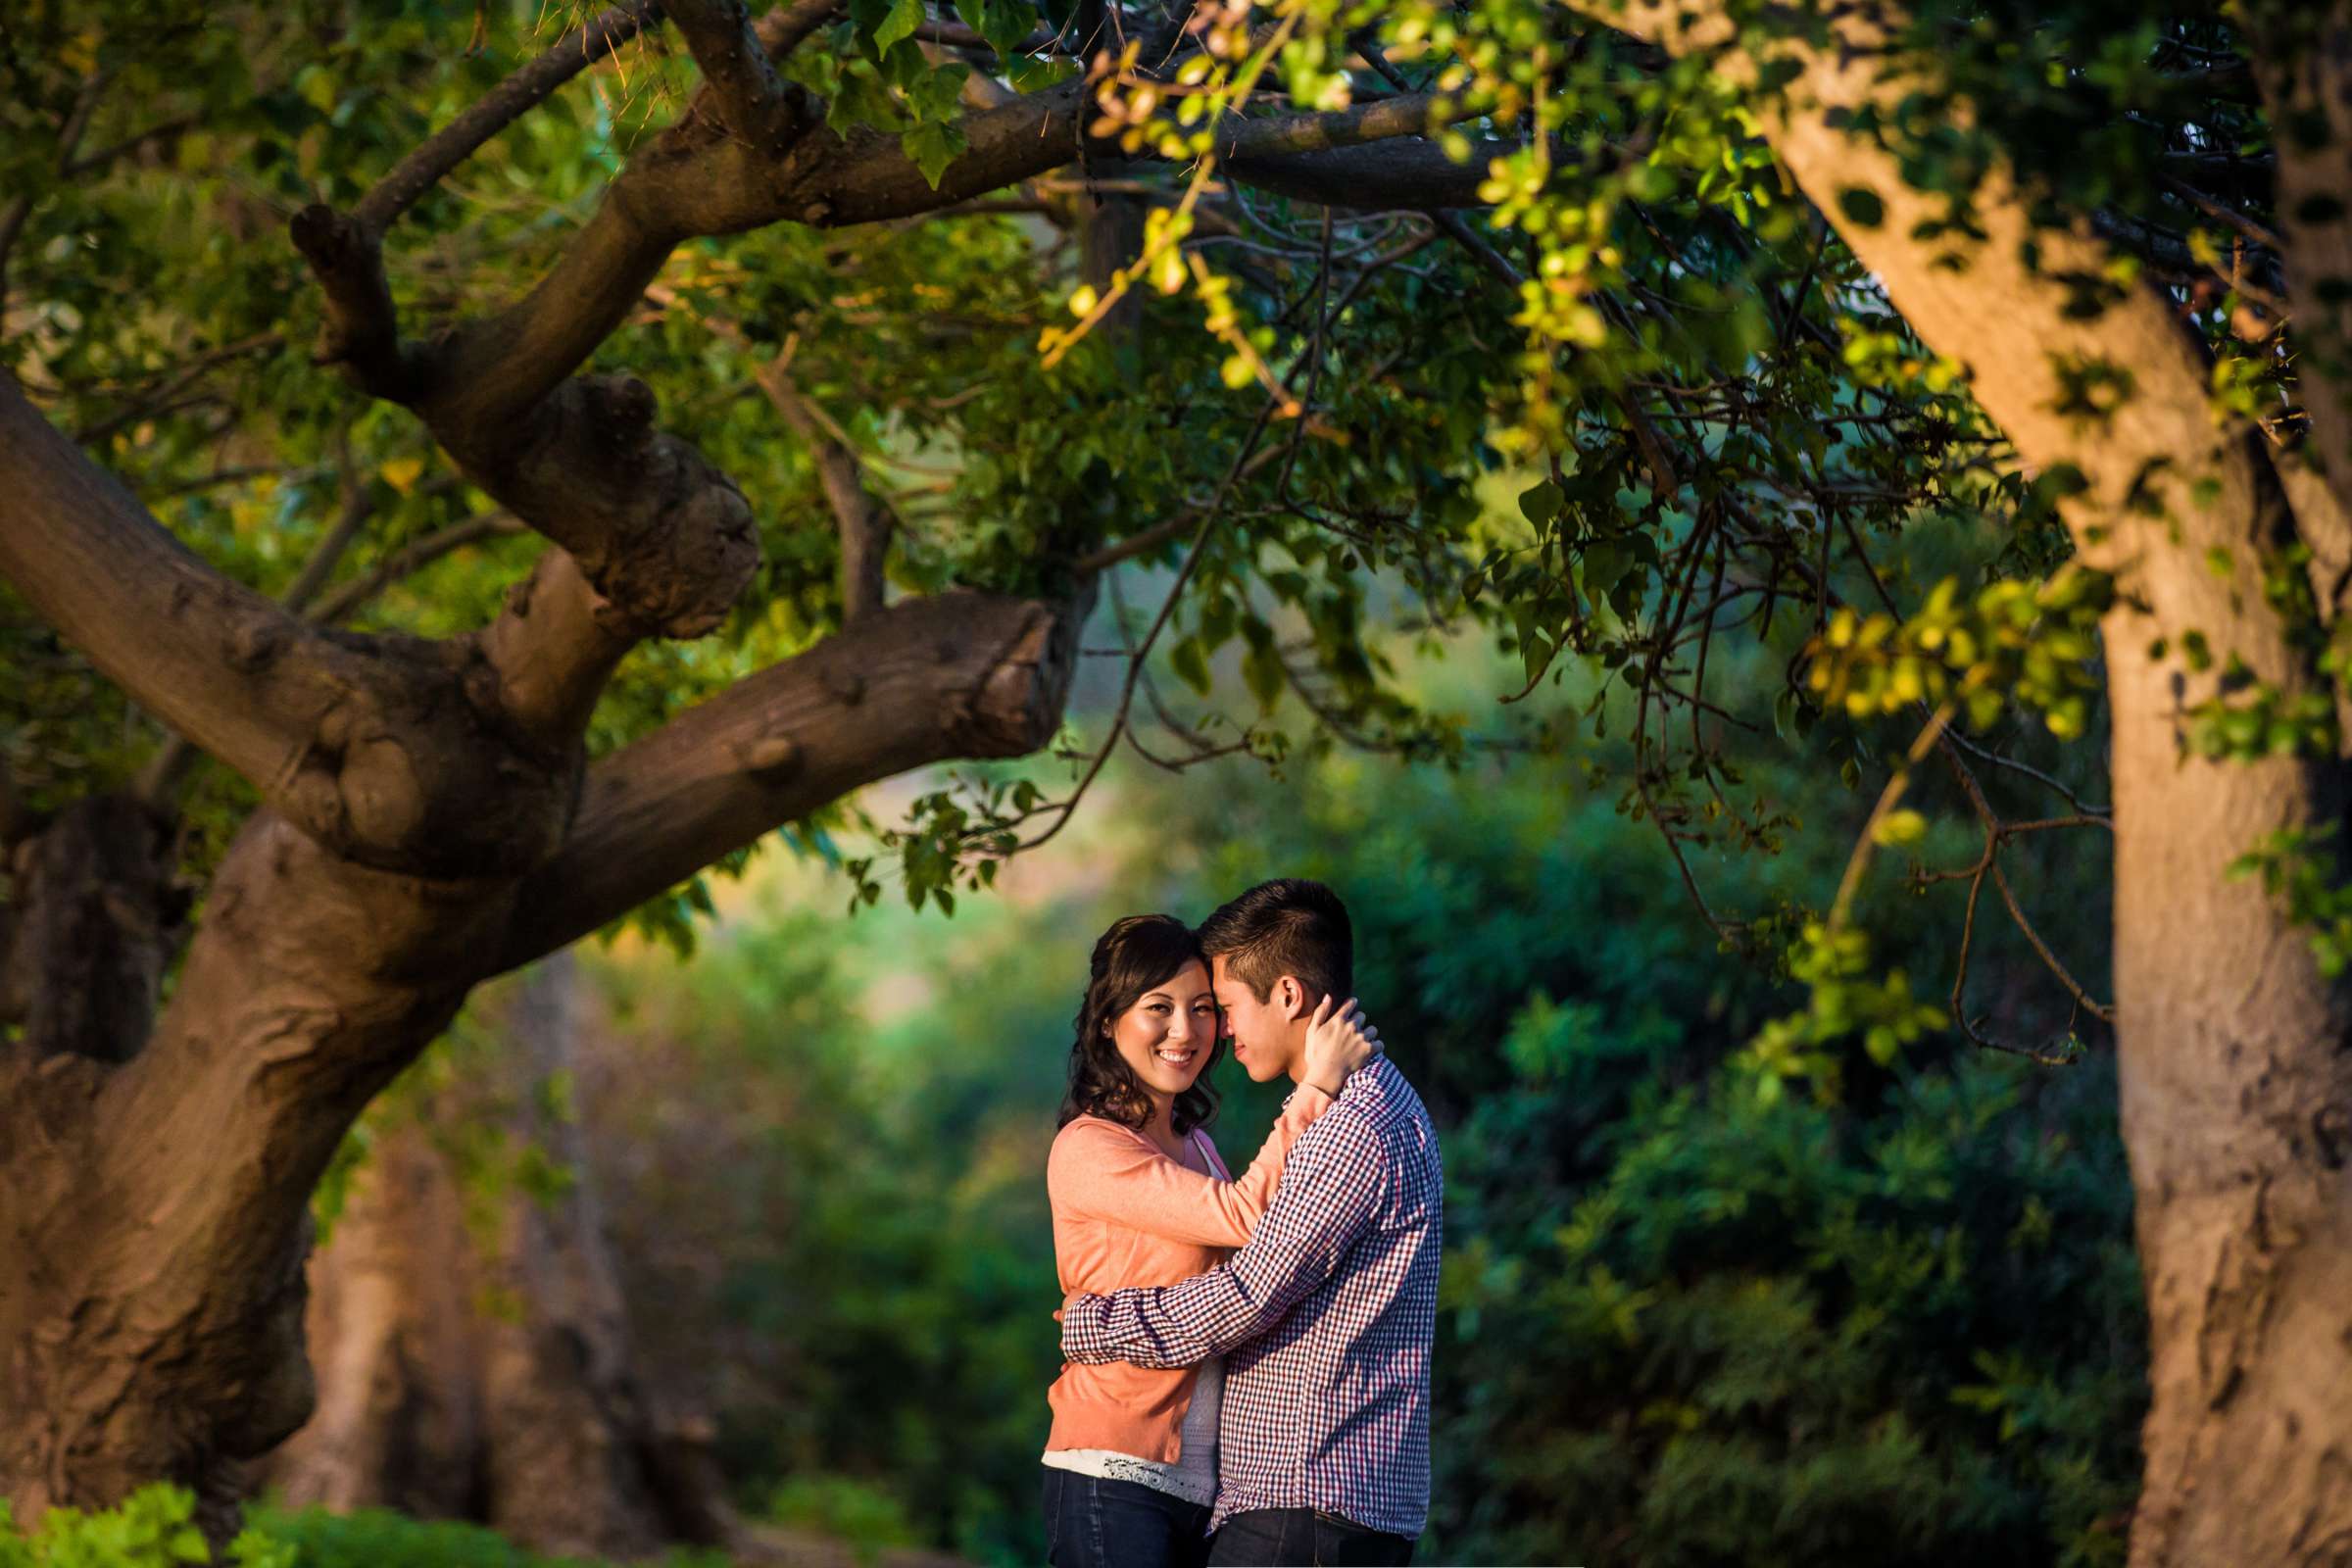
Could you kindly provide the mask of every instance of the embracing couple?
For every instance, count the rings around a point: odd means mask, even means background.
[[[1043,1458],[1046,1532],[1053,1568],[1161,1568],[1204,1564],[1405,1564],[1425,1522],[1429,1493],[1430,1367],[1440,1262],[1443,1177],[1429,1115],[1353,1007],[1351,924],[1339,898],[1320,883],[1287,878],[1250,889],[1194,930],[1165,914],[1123,918],[1098,941],[1071,1056],[1070,1086],[1049,1165],[1066,1362],[1049,1396],[1054,1418]],[[1206,1075],[1227,1042],[1250,1077],[1297,1084],[1255,1159],[1236,1178],[1203,1132],[1216,1107]]]

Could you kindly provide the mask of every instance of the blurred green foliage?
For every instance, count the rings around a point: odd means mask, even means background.
[[[489,1530],[464,1524],[421,1522],[382,1509],[364,1509],[340,1516],[317,1509],[250,1508],[246,1526],[222,1557],[212,1554],[194,1524],[194,1497],[182,1488],[157,1484],[140,1490],[116,1508],[94,1512],[57,1508],[28,1533],[14,1527],[6,1501],[0,1499],[0,1568],[178,1568],[219,1563],[224,1568],[603,1568],[587,1559],[548,1557],[525,1552]],[[658,1568],[726,1568],[728,1558],[717,1552],[675,1549],[658,1559]]]
[[[887,900],[846,924],[812,917],[825,870],[768,863],[687,966],[621,953],[595,963],[624,1041],[627,1081],[582,1094],[605,1148],[634,1147],[620,1248],[647,1331],[739,1369],[721,1384],[722,1456],[754,1507],[881,1544],[912,1537],[996,1564],[1038,1560],[1035,1492],[1056,1300],[1042,1170],[1088,943],[1116,914],[1158,907],[1192,918],[1264,875],[1311,874],[1341,890],[1356,921],[1358,993],[1440,1121],[1448,1163],[1447,1253],[1437,1362],[1436,1486],[1427,1561],[1751,1563],[2118,1562],[2136,1478],[2144,1338],[2110,1070],[2098,1059],[2057,1070],[1933,1041],[1890,1065],[1855,1058],[1837,1098],[1763,1095],[1740,1049],[1789,995],[1787,976],[1721,953],[1650,831],[1577,779],[1613,759],[1573,752],[1552,767],[1404,767],[1354,752],[1299,753],[1277,774],[1246,764],[1175,775],[1115,765],[1063,855],[1012,862],[1002,891],[948,919]],[[1725,901],[1769,910],[1832,880],[1868,802],[1805,784],[1818,766],[1794,741],[1788,758],[1746,761],[1749,785],[1786,808],[1782,855],[1713,857],[1701,868]],[[1857,911],[1886,955],[1931,973],[1946,968],[1957,889],[1934,898],[1867,894]],[[1985,930],[1980,971],[2004,1022],[2024,1033],[2054,1026],[2013,939]],[[1218,1139],[1230,1160],[1252,1150],[1279,1095],[1226,1067]],[[683,1223],[721,1283],[699,1303],[686,1273],[647,1270],[633,1239]],[[2097,843],[2036,866],[2040,894],[2097,903]],[[662,1160],[662,1121],[700,1157]]]
[[[0,1498],[0,1568],[182,1568],[189,1564],[212,1564],[217,1560],[194,1522],[195,1498],[186,1490],[154,1485],[137,1492],[116,1508],[96,1511],[55,1507],[28,1529],[20,1529],[6,1500]],[[221,1561],[237,1568],[296,1568],[291,1552],[265,1531],[249,1528],[240,1533]]]
[[[251,1531],[290,1549],[292,1556],[271,1568],[606,1568],[599,1562],[581,1558],[540,1556],[522,1550],[491,1531],[466,1524],[417,1521],[383,1509],[364,1509],[340,1516],[318,1509],[287,1510],[261,1507],[251,1511]],[[727,1568],[729,1559],[720,1553],[680,1548],[669,1551],[645,1568]]]

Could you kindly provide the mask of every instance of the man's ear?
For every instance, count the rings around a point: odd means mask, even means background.
[[[1278,980],[1278,997],[1286,1016],[1295,1019],[1306,1013],[1304,987],[1295,976],[1285,975]]]

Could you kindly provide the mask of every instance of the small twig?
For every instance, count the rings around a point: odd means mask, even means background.
[[[2111,816],[2110,809],[2086,805],[2068,786],[2056,778],[2031,765],[1977,744],[1962,733],[1954,731],[1947,737],[1956,745],[1983,760],[2018,773],[2057,793],[2083,815],[2107,822]]]
[[[350,215],[378,238],[425,192],[490,139],[581,72],[629,41],[660,16],[658,0],[628,0],[600,14],[514,74],[410,153],[366,195]]]
[[[1863,827],[1840,881],[1827,922],[1833,931],[1843,925],[1846,911],[1875,850],[1877,829],[1897,805],[1907,789],[1911,772],[1941,737],[1954,711],[1955,702],[1949,698],[1936,710],[1907,752],[1903,764],[1890,775]]]
[[[1074,816],[1077,806],[1111,755],[1125,726],[1144,664],[1174,611],[1199,563],[1205,544],[1228,500],[1243,477],[1280,401],[1271,398],[1263,404],[1245,442],[1200,520],[1184,560],[1152,624],[1141,642],[1129,667],[1111,722],[1109,736],[1063,804],[1055,822],[1041,834],[1016,846],[1021,852],[1037,848],[1058,834]]]
[[[369,573],[325,596],[311,608],[306,618],[322,625],[338,622],[390,586],[451,553],[494,537],[520,532],[524,525],[510,514],[502,511],[469,517],[407,546]]]
[[[2174,175],[2159,173],[2158,183],[2208,216],[2228,225],[2245,237],[2281,257],[2286,253],[2284,243],[2277,233],[2254,220],[2218,201]]]
[[[2008,834],[1975,777],[1959,760],[1956,749],[1943,747],[1944,758],[1987,831],[1986,864],[2013,921],[2077,1004],[2104,1023],[2114,1023],[2114,1008],[2091,1000],[2026,916],[1995,858],[1999,843]],[[2096,825],[2112,831],[2112,824],[2104,818],[2087,816],[2072,819],[2050,819],[2021,826],[2015,831],[2035,831],[2067,825]]]
[[[1071,564],[1073,572],[1081,576],[1099,573],[1124,562],[1150,553],[1182,536],[1200,520],[1205,508],[1197,507],[1187,509],[1142,532],[1079,558]],[[1269,448],[1254,455],[1241,471],[1240,477],[1247,478],[1281,455],[1282,448]]]
[[[352,456],[347,431],[336,436],[336,463],[339,478],[339,509],[336,522],[308,559],[280,600],[288,611],[301,614],[325,584],[348,550],[364,530],[371,510],[362,477]]]

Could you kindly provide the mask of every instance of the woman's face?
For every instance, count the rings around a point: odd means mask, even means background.
[[[1207,970],[1193,960],[1166,981],[1146,991],[1135,1003],[1106,1025],[1121,1057],[1150,1091],[1174,1096],[1190,1089],[1207,1064],[1219,1029],[1216,1008]]]

